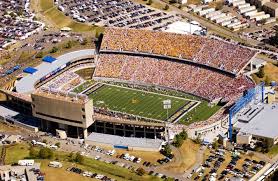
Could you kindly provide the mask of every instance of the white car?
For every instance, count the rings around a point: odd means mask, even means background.
[[[105,176],[103,175],[98,175],[94,178],[99,179],[101,179]]]
[[[101,157],[97,155],[95,158],[95,160],[99,160]]]

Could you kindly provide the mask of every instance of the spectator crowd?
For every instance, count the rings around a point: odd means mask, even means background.
[[[131,82],[136,82],[151,85],[155,85],[163,87],[167,87],[196,95],[202,97],[211,101],[216,99],[223,98],[227,101],[235,96],[235,95],[240,94],[245,90],[254,86],[252,82],[244,76],[233,77],[208,69],[184,63],[181,63],[164,60],[139,56],[134,56],[110,54],[103,54],[99,57],[94,75],[96,77],[100,77],[124,80]]]
[[[111,28],[107,28],[105,31],[101,46],[102,50],[129,51],[129,52],[154,54],[158,55],[174,57],[211,67],[237,74],[250,60],[256,53],[256,52],[249,49],[222,41],[209,39],[205,37],[190,35],[185,35],[172,33],[158,32],[146,30],[125,29]]]

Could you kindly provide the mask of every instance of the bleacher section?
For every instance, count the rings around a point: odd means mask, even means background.
[[[145,57],[111,54],[101,54],[99,57],[94,75],[95,78],[106,78],[124,80],[130,82],[140,83],[170,88],[193,94],[204,98],[211,101],[216,99],[223,98],[228,101],[232,97],[235,95],[240,94],[244,91],[254,86],[253,82],[248,79],[244,76],[240,76],[235,78],[208,69],[197,67],[192,65],[165,60]]]
[[[125,51],[132,52],[137,54],[144,53],[174,57],[180,58],[190,62],[214,68],[234,74],[238,74],[251,60],[255,56],[256,52],[238,45],[232,44],[222,41],[209,39],[209,38],[198,36],[177,34],[171,33],[149,31],[147,30],[122,29],[112,28],[106,28],[103,36],[100,53],[101,52],[112,50],[113,51]]]

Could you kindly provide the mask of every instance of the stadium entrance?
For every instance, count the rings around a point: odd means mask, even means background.
[[[156,138],[161,139],[165,138],[164,137],[165,129],[163,126],[151,126],[131,124],[117,123],[101,121],[95,121],[93,125],[92,125],[88,128],[88,132],[104,133],[105,134],[115,135],[127,137],[147,138],[156,139]]]

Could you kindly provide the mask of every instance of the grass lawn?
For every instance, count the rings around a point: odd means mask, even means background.
[[[161,120],[165,120],[167,116],[166,112],[163,108],[163,100],[170,99],[172,102],[172,107],[169,111],[169,116],[176,112],[176,111],[184,106],[189,100],[184,99],[165,95],[146,92],[140,90],[130,89],[122,87],[115,86],[109,85],[105,85],[90,94],[89,97],[93,99],[95,107],[100,107],[107,108],[111,110],[123,112],[130,114],[137,115],[144,117],[156,119]]]
[[[274,145],[267,154],[267,156],[269,156],[271,158],[275,157],[278,153],[278,145]]]
[[[203,101],[195,108],[190,112],[183,117],[180,121],[182,123],[188,125],[194,122],[199,121],[203,121],[207,119],[213,115],[215,113],[222,107],[218,105],[217,105],[210,107],[206,101]]]
[[[46,180],[51,181],[66,179],[71,181],[78,180],[87,180],[80,175],[76,174],[66,171],[68,167],[76,166],[84,171],[89,171],[95,173],[102,174],[120,181],[130,180],[139,181],[143,180],[150,181],[161,180],[147,175],[141,177],[131,170],[114,165],[99,161],[86,157],[83,164],[72,163],[68,161],[68,153],[59,151],[54,151],[54,156],[53,160],[57,160],[63,162],[63,168],[59,169],[54,168],[50,168],[46,165],[51,161],[47,159],[44,160],[36,159],[36,161],[42,164],[41,171],[46,173]],[[11,146],[7,148],[6,156],[5,160],[6,164],[17,163],[19,159],[23,159],[29,156],[29,145],[24,143],[22,144],[18,144]],[[36,150],[39,150],[39,147],[35,147]],[[67,177],[72,176],[69,178]]]
[[[76,174],[72,172],[66,171],[67,168],[73,166],[73,164],[68,162],[63,162],[63,167],[61,168],[56,168],[48,167],[49,161],[50,160],[40,160],[41,166],[41,171],[44,173],[46,173],[45,178],[45,180],[50,181],[61,180],[65,179],[68,181],[74,181],[78,180],[87,181],[96,181],[97,179],[85,177],[81,176],[83,175]],[[78,166],[78,167],[82,168],[79,166]]]
[[[69,17],[66,16],[54,6],[53,1],[54,0],[40,0],[40,8],[43,12],[43,14],[48,20],[58,28],[69,27],[75,32],[86,32],[90,31],[94,33],[104,30],[103,29],[96,26],[89,25],[84,23],[80,23],[75,21]]]
[[[20,160],[23,159],[29,156],[29,145],[27,144],[17,144],[7,147],[6,152],[5,163],[8,164],[17,163],[19,159]]]
[[[142,165],[144,161],[148,161],[152,163],[153,164],[157,164],[157,160],[160,159],[164,158],[164,156],[158,152],[142,151],[131,151],[119,149],[116,149],[117,155],[122,155],[120,154],[129,153],[127,154],[132,155],[136,157],[140,157],[142,159],[141,163]]]
[[[199,144],[195,144],[192,140],[188,139],[184,141],[183,145],[179,148],[178,147],[178,152],[180,152],[181,153],[176,153],[175,149],[174,151],[173,149],[174,155],[179,155],[182,157],[174,157],[173,161],[171,162],[170,162],[161,168],[163,170],[168,171],[166,170],[171,170],[172,173],[176,173],[178,174],[182,173],[186,170],[193,166],[195,164],[196,160],[197,153],[200,148],[200,146]]]

